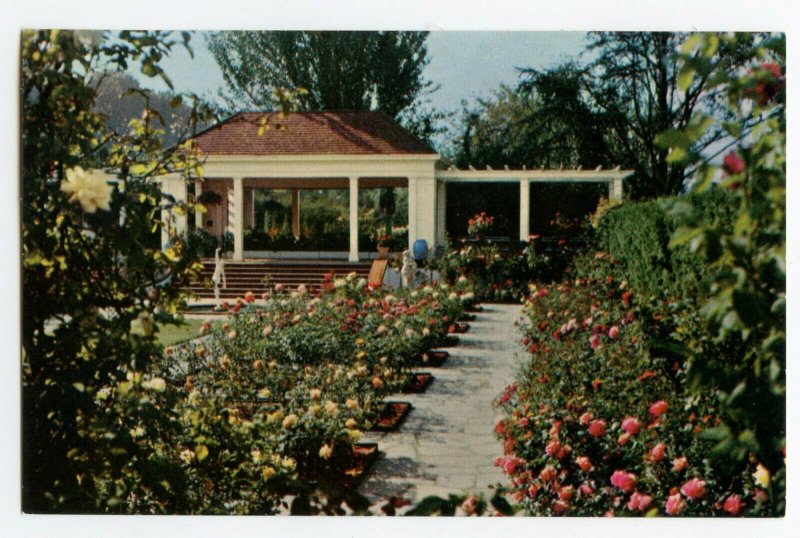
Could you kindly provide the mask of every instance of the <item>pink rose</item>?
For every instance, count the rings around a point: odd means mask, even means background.
[[[694,499],[701,497],[706,493],[705,482],[697,478],[693,478],[685,483],[681,488],[681,492],[688,498],[693,500]]]
[[[600,437],[604,435],[606,431],[606,421],[602,419],[598,419],[591,422],[588,428],[590,434],[595,438]]]
[[[636,476],[623,470],[617,470],[612,475],[610,480],[612,485],[626,492],[629,492],[635,489],[636,485]]]
[[[735,494],[731,494],[725,501],[723,505],[723,509],[731,515],[734,516],[738,515],[743,505],[739,495]]]
[[[667,514],[672,515],[677,515],[682,512],[686,505],[686,504],[679,492],[668,497],[665,506]]]
[[[575,491],[573,486],[568,486],[560,488],[562,489],[559,492],[559,499],[565,502],[569,502],[573,498]]]
[[[594,334],[589,338],[589,342],[592,349],[596,350],[600,347],[601,343],[600,336],[596,334]]]
[[[588,483],[583,483],[579,488],[579,492],[584,496],[589,496],[593,495],[594,491]]]
[[[649,408],[649,412],[652,416],[657,417],[667,412],[668,408],[668,404],[665,400],[660,400],[653,403]]]
[[[630,435],[634,435],[640,431],[641,426],[641,422],[637,419],[633,417],[628,416],[621,422],[621,427],[626,433]]]
[[[618,444],[622,446],[626,444],[630,439],[630,435],[626,433],[622,433],[618,438]]]
[[[584,412],[579,418],[579,424],[584,425],[584,426],[588,425],[593,418],[593,414],[589,412]]]
[[[609,329],[608,334],[609,338],[614,339],[618,336],[620,328],[617,325],[613,326]]]
[[[666,447],[663,443],[659,443],[651,449],[650,454],[649,452],[651,461],[656,462],[660,461],[664,458],[665,454]]]
[[[644,511],[648,509],[652,503],[652,496],[642,494],[638,492],[634,492],[631,496],[628,504],[628,508],[633,511]]]
[[[561,446],[558,440],[553,440],[545,446],[545,452],[548,456],[553,457],[557,456],[561,448]]]
[[[555,514],[560,515],[564,513],[568,510],[569,506],[564,502],[562,501],[557,501],[552,504],[552,509]]]

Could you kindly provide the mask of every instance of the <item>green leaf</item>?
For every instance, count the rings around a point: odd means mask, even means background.
[[[723,424],[718,426],[706,429],[701,432],[698,437],[702,440],[713,441],[719,442],[723,440],[731,437],[731,432],[728,426]]]
[[[677,77],[677,83],[680,90],[684,92],[688,90],[694,80],[695,72],[694,68],[689,66],[688,64],[684,64],[679,73]]]

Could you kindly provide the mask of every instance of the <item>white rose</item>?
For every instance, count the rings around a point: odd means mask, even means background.
[[[69,202],[79,202],[86,213],[94,213],[98,208],[106,211],[110,210],[111,187],[105,178],[102,173],[89,173],[85,171],[80,167],[74,167],[66,171],[66,180],[62,181],[61,186],[61,191],[69,195]]]

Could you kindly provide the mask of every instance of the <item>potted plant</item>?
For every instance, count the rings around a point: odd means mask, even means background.
[[[392,240],[392,236],[388,234],[382,234],[378,236],[377,243],[378,259],[387,259],[391,246]]]
[[[475,215],[468,220],[468,233],[473,240],[481,240],[484,233],[490,230],[494,222],[494,217],[488,216],[485,211]]]

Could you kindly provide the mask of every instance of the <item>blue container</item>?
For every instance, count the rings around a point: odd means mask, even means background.
[[[422,239],[419,239],[414,242],[412,249],[412,253],[416,261],[424,260],[427,256],[428,252],[428,246],[426,240]]]

